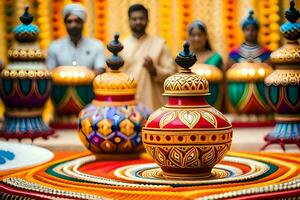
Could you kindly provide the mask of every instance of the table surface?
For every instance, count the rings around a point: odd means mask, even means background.
[[[255,152],[260,151],[260,149],[264,144],[263,137],[274,128],[272,127],[263,127],[261,128],[234,128],[233,136],[233,140],[231,148],[231,151],[240,151]],[[85,148],[78,137],[77,130],[57,130],[56,135],[51,137],[47,140],[40,138],[34,140],[33,144],[44,147],[51,150],[60,150],[77,151],[81,151],[85,150]],[[274,144],[267,147],[265,151],[272,152],[282,152],[282,151],[279,145]],[[286,152],[300,152],[296,145],[286,145]],[[31,139],[23,139],[21,143],[32,143]],[[18,142],[18,140],[8,140],[14,142]],[[0,139],[1,140],[5,139]]]

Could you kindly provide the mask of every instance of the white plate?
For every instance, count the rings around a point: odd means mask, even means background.
[[[0,164],[0,172],[3,172],[9,170],[13,170],[21,168],[25,168],[34,166],[45,163],[46,162],[50,160],[54,157],[54,154],[50,151],[46,149],[37,146],[25,144],[10,142],[6,142],[0,141],[0,150],[8,151],[13,153],[16,156],[11,160],[9,160],[5,158],[6,162],[4,164]],[[0,155],[1,157],[1,152]]]

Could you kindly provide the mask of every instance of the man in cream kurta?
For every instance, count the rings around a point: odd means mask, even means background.
[[[64,21],[68,35],[68,36],[57,40],[52,43],[51,44],[48,49],[48,55],[47,62],[48,68],[52,69],[59,66],[72,66],[70,65],[83,66],[88,67],[98,73],[103,72],[105,64],[105,50],[103,44],[98,40],[91,38],[83,37],[82,33],[85,21],[86,21],[86,11],[84,7],[80,4],[76,3],[71,3],[73,4],[68,4],[64,7],[63,12]]]
[[[134,4],[129,9],[128,13],[130,25],[133,35],[125,39],[122,43],[124,46],[124,50],[122,51],[125,64],[122,70],[126,73],[134,77],[138,84],[137,93],[136,97],[137,101],[143,103],[148,108],[153,110],[161,106],[165,103],[163,96],[162,98],[164,80],[169,76],[175,73],[176,69],[170,52],[167,48],[164,39],[146,34],[145,30],[148,22],[148,12],[146,8],[139,4]]]

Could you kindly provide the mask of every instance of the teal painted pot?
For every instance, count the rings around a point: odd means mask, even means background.
[[[92,82],[96,74],[91,70],[85,67],[75,66],[62,66],[54,69],[52,73],[53,83],[53,89],[51,94],[51,98],[55,109],[55,116],[54,120],[50,123],[51,127],[55,128],[72,129],[78,127],[77,122],[78,114],[85,106],[91,102],[94,97]]]
[[[7,139],[16,138],[18,139],[29,138],[33,139],[38,137],[42,137],[46,138],[55,132],[53,130],[48,128],[43,121],[41,116],[44,104],[45,104],[50,94],[52,81],[51,80],[51,74],[47,69],[39,70],[32,70],[10,69],[5,69],[1,71],[0,94],[5,106],[5,118],[3,126],[0,132],[0,137],[3,137]]]
[[[272,113],[271,109],[267,102],[265,94],[265,88],[264,81],[265,77],[269,75],[272,71],[271,67],[264,63],[253,63],[245,62],[243,63],[237,63],[232,66],[226,73],[228,83],[227,88],[227,101],[228,111],[233,114],[233,126],[237,127],[270,126],[274,124]]]
[[[261,82],[230,82],[232,81],[228,82],[227,92],[229,101],[233,108],[236,113],[251,114],[266,114],[270,113],[271,110],[267,102],[265,95],[265,86],[264,82],[260,81]]]
[[[296,144],[300,149],[300,69],[296,66],[292,67],[291,65],[292,69],[285,69],[275,70],[271,75],[266,78],[265,82],[267,86],[266,93],[267,98],[268,102],[271,107],[275,112],[275,118],[276,124],[274,129],[264,138],[267,143],[265,145],[262,149],[264,149],[269,145],[275,143],[280,144],[283,150],[285,150],[284,144]]]
[[[217,67],[212,65],[204,64],[196,64],[191,68],[192,72],[193,72],[199,75],[203,75],[208,81],[209,83],[209,87],[210,95],[205,96],[205,100],[206,99],[208,103],[219,110],[223,109],[222,108],[224,92],[223,87],[223,83],[222,85],[224,75],[222,71]]]

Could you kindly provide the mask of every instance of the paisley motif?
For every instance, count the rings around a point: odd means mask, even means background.
[[[196,125],[200,118],[200,116],[199,112],[193,111],[180,111],[178,115],[179,119],[187,126],[191,129]]]
[[[160,128],[162,128],[172,121],[177,117],[177,113],[175,111],[172,111],[165,113],[161,119],[159,124]]]
[[[208,112],[204,111],[203,111],[201,112],[200,112],[202,117],[216,128],[217,126],[217,121],[214,115]]]

